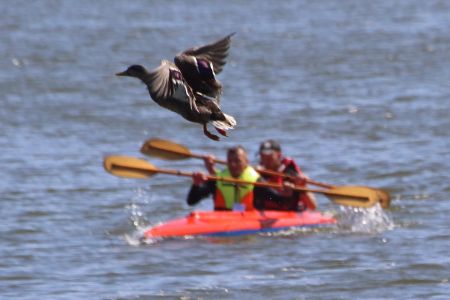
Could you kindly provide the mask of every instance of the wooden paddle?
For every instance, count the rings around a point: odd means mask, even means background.
[[[121,177],[143,179],[148,178],[159,173],[180,176],[192,177],[193,173],[167,169],[159,169],[148,162],[144,160],[132,157],[124,156],[108,156],[104,158],[104,167],[106,171],[114,175]],[[323,194],[336,203],[349,206],[366,208],[374,205],[379,201],[379,197],[375,191],[364,187],[345,186],[333,187],[328,190],[323,190],[309,189],[298,187],[292,189],[304,192],[309,192]],[[251,184],[257,186],[276,188],[282,188],[283,186],[278,184],[263,182],[250,182],[232,178],[228,178],[213,176],[207,176],[208,180],[223,181],[238,184]]]
[[[203,159],[208,156],[193,153],[185,146],[166,140],[154,138],[146,141],[140,149],[141,153],[167,160],[179,160],[193,158]],[[378,195],[379,201],[382,208],[389,208],[390,204],[390,197],[389,193],[381,189],[363,186],[360,187],[375,191]],[[286,178],[294,179],[293,177],[285,174],[268,170],[257,170],[262,174],[266,175],[279,176]],[[329,189],[337,188],[336,186],[308,179],[307,178],[307,183],[317,186]],[[225,160],[215,159],[215,163],[226,164]]]

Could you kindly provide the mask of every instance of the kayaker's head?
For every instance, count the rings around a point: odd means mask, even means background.
[[[270,139],[261,143],[259,151],[260,159],[260,165],[266,169],[276,171],[279,169],[281,162],[282,155],[281,151],[281,147],[279,143],[271,139]]]
[[[246,168],[248,165],[248,158],[247,154],[245,150],[242,146],[238,146],[230,148],[229,148],[227,152],[227,162],[228,168],[232,176],[236,178],[239,177]]]

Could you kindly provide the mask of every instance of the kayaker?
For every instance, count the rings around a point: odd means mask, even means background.
[[[302,171],[295,161],[291,158],[283,156],[280,144],[274,140],[270,139],[261,143],[259,148],[260,164],[256,169],[259,170],[267,170],[285,174],[295,178],[295,180],[284,178],[280,176],[266,175],[262,175],[264,179],[269,182],[283,184],[285,187],[294,186],[306,187],[307,176]],[[271,210],[287,210],[300,211],[308,209],[312,210],[316,209],[316,202],[314,196],[310,193],[294,191],[288,188],[278,191],[278,192],[288,200],[278,201],[269,194],[265,194],[263,190],[255,196],[255,206],[260,209]]]
[[[195,172],[192,177],[193,182],[187,198],[187,203],[192,206],[198,203],[209,195],[213,195],[214,205],[214,210],[245,210],[249,211],[255,209],[254,200],[257,197],[268,197],[276,202],[288,202],[290,198],[283,195],[274,189],[250,185],[239,185],[218,181],[207,181],[207,175],[201,172]],[[222,171],[215,170],[214,156],[208,155],[204,160],[205,166],[208,171],[209,175],[221,177],[229,177],[254,182],[263,180],[253,167],[249,166],[247,151],[241,146],[237,146],[228,149],[227,154],[227,167]],[[284,194],[291,189],[287,188],[287,191],[283,190]],[[256,207],[256,209],[265,209],[262,207]]]
[[[199,172],[193,172],[193,184],[187,198],[188,205],[195,205],[203,199],[212,194],[214,199],[214,210],[253,210],[253,185],[240,185],[219,181],[208,181],[206,174]],[[221,171],[217,171],[214,167],[214,156],[207,156],[204,160],[205,166],[210,175],[221,177],[229,177],[252,182],[256,182],[260,177],[258,173],[255,169],[249,166],[247,153],[242,146],[237,146],[228,149],[227,154],[227,168]]]

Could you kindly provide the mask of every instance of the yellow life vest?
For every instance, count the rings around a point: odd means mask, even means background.
[[[253,191],[254,185],[250,184],[237,184],[221,181],[216,181],[216,194],[214,198],[214,204],[215,210],[232,210],[235,204],[242,204],[245,206],[245,210],[254,210],[253,201]],[[237,179],[245,181],[255,182],[259,179],[259,174],[252,167],[248,166]],[[233,178],[230,173],[228,167],[222,171],[217,172],[216,175],[219,177],[229,178]]]

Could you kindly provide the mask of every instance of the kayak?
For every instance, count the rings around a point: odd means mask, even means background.
[[[148,239],[155,238],[190,236],[202,235],[203,236],[235,236],[258,233],[279,231],[291,228],[308,227],[315,227],[329,225],[337,223],[336,219],[320,212],[312,211],[297,212],[275,211],[195,211],[183,218],[175,219],[147,229],[144,233],[144,237]]]
[[[148,239],[157,238],[188,236],[235,236],[258,233],[279,231],[291,228],[315,227],[331,225],[337,223],[336,219],[331,216],[315,211],[294,212],[278,211],[195,211],[182,218],[171,220],[148,229],[144,233],[144,238]]]

